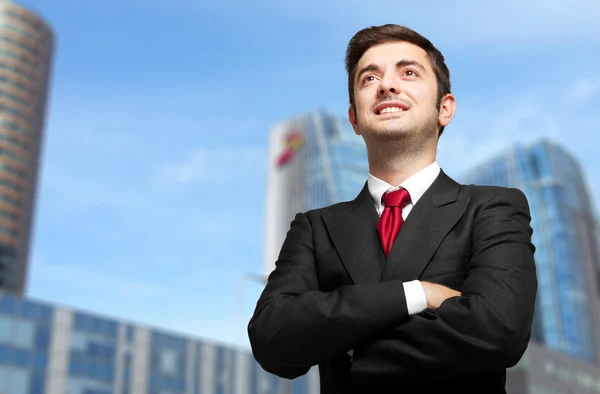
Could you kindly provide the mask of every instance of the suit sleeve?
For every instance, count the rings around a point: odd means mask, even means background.
[[[423,369],[449,372],[453,374],[493,370],[514,366],[522,356],[528,344],[533,318],[537,284],[534,256],[535,248],[531,242],[530,212],[524,193],[517,189],[504,190],[481,207],[474,220],[472,235],[472,255],[460,296],[447,299],[433,314],[411,316],[406,323],[395,328],[374,341],[355,349],[352,370],[353,379],[397,376]]]
[[[388,332],[408,318],[407,306],[402,281],[350,285],[328,292],[320,291],[313,244],[312,225],[305,214],[297,214],[288,232],[277,261],[275,270],[271,273],[248,326],[249,337],[254,357],[265,370],[282,377],[293,378],[306,373],[311,366],[345,354],[356,343],[373,337],[373,333]]]

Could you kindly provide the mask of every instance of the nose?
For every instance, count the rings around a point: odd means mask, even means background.
[[[382,97],[390,93],[395,94],[399,93],[399,89],[396,82],[392,79],[389,77],[385,77],[381,79],[380,84],[380,88],[379,93]]]

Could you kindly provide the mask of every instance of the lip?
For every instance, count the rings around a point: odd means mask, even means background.
[[[409,107],[405,104],[401,102],[397,101],[388,101],[390,102],[385,102],[380,104],[375,107],[374,112],[377,115],[381,115],[380,113],[383,109],[391,107],[396,107],[400,108],[404,111],[410,110],[409,109]]]

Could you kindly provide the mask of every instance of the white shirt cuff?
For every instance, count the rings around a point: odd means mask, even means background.
[[[418,314],[427,308],[427,303],[424,290],[422,284],[419,280],[412,281],[403,283],[409,316],[410,315]]]

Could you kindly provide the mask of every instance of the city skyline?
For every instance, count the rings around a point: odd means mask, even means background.
[[[0,293],[0,382],[4,389],[24,393],[45,386],[51,392],[97,390],[108,393],[129,386],[136,392],[151,390],[264,390],[263,383],[278,387],[282,381],[259,370],[246,347],[245,327],[260,287],[241,289],[250,272],[267,272],[292,213],[353,198],[368,170],[361,151],[362,141],[347,124],[343,69],[334,66],[333,46],[342,43],[341,30],[353,35],[349,25],[315,41],[299,29],[309,20],[325,29],[330,20],[314,14],[316,3],[290,10],[259,2],[256,11],[262,17],[282,17],[265,28],[237,27],[244,39],[236,40],[236,30],[193,26],[195,12],[227,18],[230,4],[205,6],[151,1],[145,9],[129,4],[138,17],[120,20],[117,4],[110,1],[101,6],[66,6],[64,14],[52,14],[54,9],[32,10],[58,32],[57,78],[52,81],[48,145],[42,146],[42,186],[36,194],[37,174],[31,175],[32,195],[41,194],[41,204],[26,196],[36,232],[30,282],[35,284],[22,301]],[[580,10],[562,12],[550,5],[534,29],[506,34],[501,25],[478,26],[481,36],[494,41],[495,54],[472,54],[486,42],[454,29],[455,42],[414,14],[425,30],[409,25],[432,39],[448,58],[460,111],[442,139],[437,160],[447,174],[460,181],[522,188],[531,201],[540,293],[530,347],[521,362],[509,372],[509,392],[526,386],[535,391],[581,389],[600,392],[600,380],[595,378],[600,346],[600,310],[597,297],[599,261],[595,237],[600,168],[595,165],[594,128],[599,118],[592,105],[600,95],[600,83],[589,64],[600,64],[587,39],[599,31]],[[7,75],[0,107],[6,127],[27,132],[19,118],[37,116],[31,124],[40,128],[44,125],[47,74],[54,45],[24,46],[31,32],[16,29],[0,36],[0,63],[11,65],[10,58],[38,66],[40,95],[22,107],[20,91],[9,86],[23,78]],[[295,173],[293,193],[272,198],[272,184],[281,182],[283,174]],[[583,39],[574,43],[572,32],[554,36],[551,25],[576,22]],[[314,369],[308,377],[280,387],[287,393],[294,385],[300,394],[317,381]],[[40,136],[25,154],[3,145],[2,150],[22,161],[38,155]],[[12,2],[1,2],[0,26],[10,26],[1,11],[10,9],[22,16]],[[286,32],[274,37],[271,33],[287,16]],[[368,12],[361,16],[375,24],[388,22]],[[299,69],[294,58],[303,51],[310,54]],[[561,74],[577,54],[573,76]],[[503,18],[516,3],[496,9]],[[9,129],[2,138],[14,145],[15,136]],[[4,173],[1,185],[14,185],[15,180]],[[240,96],[235,111],[228,102]],[[65,32],[77,25],[79,36]],[[521,16],[534,10],[520,6]],[[469,170],[478,170],[478,176],[468,177]]]
[[[343,68],[343,53],[350,37],[361,27],[391,22],[406,23],[432,40],[447,57],[458,106],[456,117],[441,138],[438,161],[448,174],[458,178],[463,171],[519,140],[530,141],[546,134],[566,146],[579,157],[592,187],[592,200],[600,194],[600,170],[595,163],[595,126],[599,120],[593,104],[600,91],[595,71],[600,64],[593,38],[599,29],[591,15],[600,6],[590,1],[585,12],[573,6],[561,11],[545,2],[493,4],[490,12],[471,2],[452,8],[441,8],[431,13],[419,5],[408,10],[394,4],[386,4],[398,17],[368,12],[357,15],[348,4],[339,9],[313,1],[292,9],[261,2],[245,10],[243,18],[231,12],[233,4],[193,4],[183,1],[166,4],[157,0],[142,3],[109,1],[98,4],[61,3],[60,8],[41,1],[22,1],[50,21],[58,34],[58,49],[53,80],[31,265],[30,296],[243,346],[248,344],[238,321],[248,321],[261,288],[246,286],[241,319],[236,309],[236,286],[243,272],[261,272],[264,259],[264,227],[268,129],[278,122],[322,107],[344,118],[347,106],[346,77]],[[231,186],[243,189],[246,209],[241,209]],[[456,24],[466,18],[475,35]],[[123,290],[124,296],[106,292],[106,288]],[[231,98],[243,102],[232,110]]]

